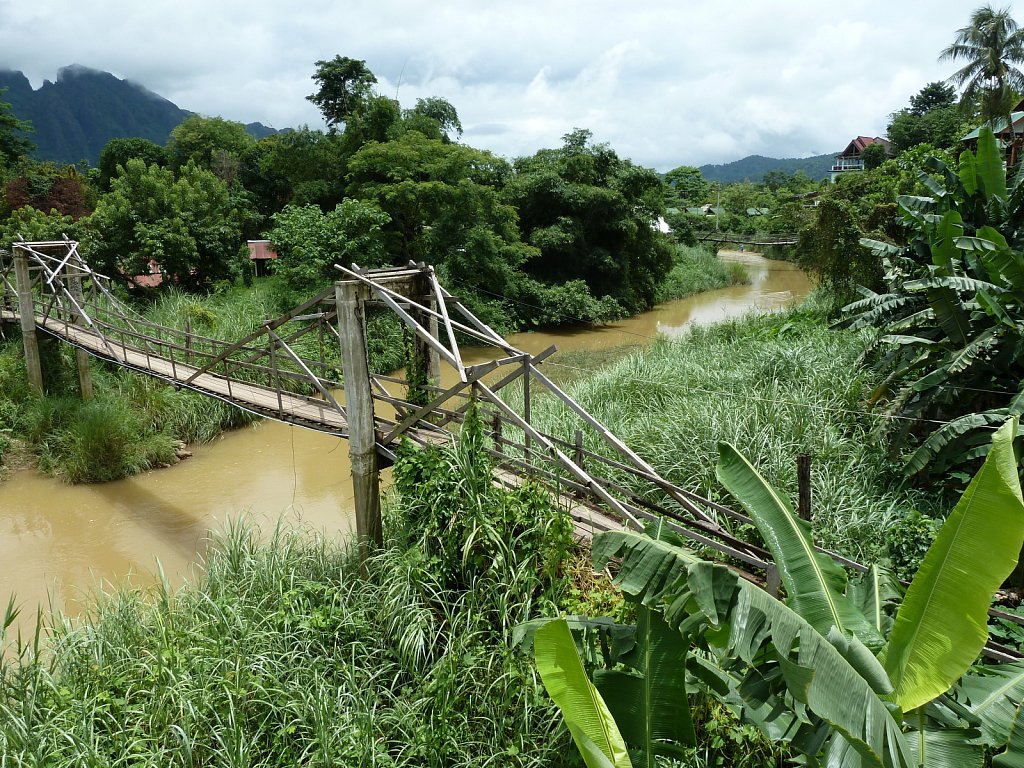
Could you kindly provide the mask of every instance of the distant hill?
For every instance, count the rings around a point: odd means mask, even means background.
[[[74,163],[84,159],[96,166],[101,149],[111,138],[141,137],[162,145],[166,143],[172,129],[192,113],[139,85],[116,77],[109,73],[75,65],[59,70],[56,82],[46,81],[35,91],[25,75],[17,71],[0,71],[0,88],[8,88],[0,99],[11,104],[13,114],[19,119],[30,121],[35,129],[29,136],[37,146],[35,158],[62,163]],[[277,131],[259,123],[245,126],[258,139]]]
[[[778,170],[791,174],[801,170],[814,181],[828,178],[830,169],[838,152],[803,158],[776,159],[757,155],[752,155],[727,164],[712,164],[701,166],[699,169],[706,180],[725,183],[746,181],[759,182],[767,171]]]

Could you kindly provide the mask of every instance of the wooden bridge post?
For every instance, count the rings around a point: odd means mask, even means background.
[[[90,365],[90,355],[79,347],[75,347],[76,366],[78,373],[81,398],[87,401],[93,399],[93,390]],[[84,305],[84,299],[80,274],[74,274],[68,276],[68,291],[80,308]],[[85,320],[76,313],[75,324],[79,326],[85,326]]]
[[[407,362],[407,379],[410,383],[406,399],[418,405],[424,405],[432,399],[432,394],[427,387],[432,384],[436,386],[440,384],[440,357],[437,350],[412,331],[407,331],[411,336],[410,358]],[[424,264],[416,264],[420,271],[408,288],[408,295],[436,311],[436,300],[433,295],[427,268]],[[410,307],[410,315],[422,328],[429,329],[429,333],[436,339],[438,335],[439,327],[436,317]]]
[[[381,546],[383,541],[379,491],[379,472],[376,442],[373,404],[368,367],[363,299],[366,289],[358,283],[335,283],[337,312],[343,368],[346,409],[349,432],[349,452],[352,474],[357,536],[361,557],[365,558],[371,546]]]
[[[39,347],[36,333],[35,312],[27,253],[15,244],[13,253],[21,331],[22,335],[26,368],[30,386],[39,394],[43,394],[44,388]]]

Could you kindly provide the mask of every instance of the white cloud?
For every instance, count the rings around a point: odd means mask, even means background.
[[[78,63],[138,82],[187,109],[246,122],[259,121],[278,127],[323,124],[305,96],[313,91],[314,61],[340,55],[365,59],[380,81],[380,90],[410,106],[418,98],[435,95],[449,99],[459,110],[469,143],[510,157],[559,144],[561,135],[582,126],[635,162],[665,170],[676,165],[731,161],[747,154],[798,156],[840,150],[854,135],[883,133],[889,113],[900,108],[926,83],[946,77],[954,67],[936,63],[937,54],[968,19],[969,8],[952,0],[885,2],[871,0],[845,5],[797,0],[786,3],[649,0],[631,5],[607,0],[526,1],[499,5],[462,0],[426,6],[398,0],[354,4],[317,0],[295,3],[187,0],[69,2],[65,0],[0,0],[0,67],[23,70],[36,87],[63,66]]]

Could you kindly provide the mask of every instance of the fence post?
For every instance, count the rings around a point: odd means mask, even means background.
[[[35,312],[27,253],[15,243],[13,248],[13,252],[21,330],[22,335],[26,368],[30,385],[38,394],[42,394],[44,389],[39,348],[36,332]]]
[[[502,422],[500,413],[495,413],[491,425],[492,438],[495,451],[500,454],[503,453],[502,440]]]
[[[337,282],[335,291],[343,370],[349,438],[349,453],[351,465],[357,536],[360,555],[365,560],[371,546],[381,546],[383,542],[379,492],[379,474],[373,405],[367,359],[364,306],[361,296],[362,286],[355,283]]]
[[[531,399],[530,384],[531,368],[529,355],[523,360],[523,397],[524,409],[523,418],[527,425],[532,425]],[[525,460],[528,462],[532,460],[532,442],[529,433],[524,433]]]
[[[579,468],[584,469],[583,435],[583,432],[580,428],[575,431],[575,444],[574,461]]]
[[[798,514],[801,519],[810,522],[812,517],[811,508],[811,455],[804,453],[797,455],[798,503]]]

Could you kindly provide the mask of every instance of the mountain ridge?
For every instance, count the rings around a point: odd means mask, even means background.
[[[0,70],[0,89],[8,89],[0,95],[0,100],[11,104],[11,111],[18,119],[30,122],[34,129],[28,136],[36,145],[34,158],[64,164],[85,161],[94,166],[98,163],[99,153],[111,138],[141,137],[161,145],[165,144],[173,128],[192,113],[134,81],[120,79],[110,73],[75,64],[59,69],[55,80],[44,80],[39,89],[33,89],[27,77],[18,70]],[[257,138],[276,133],[276,129],[257,123],[250,123],[245,127]]]
[[[702,174],[707,181],[726,183],[747,181],[761,182],[765,173],[776,170],[791,174],[799,170],[804,172],[813,180],[818,181],[828,178],[830,169],[838,152],[830,153],[803,158],[771,158],[760,155],[750,155],[739,160],[723,164],[708,164],[698,167]]]

